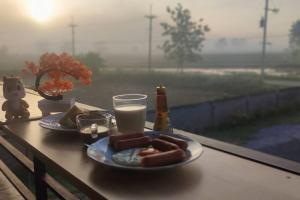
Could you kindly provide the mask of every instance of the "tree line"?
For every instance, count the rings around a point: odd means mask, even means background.
[[[161,22],[160,24],[163,30],[162,35],[167,38],[159,48],[163,50],[166,58],[175,61],[182,72],[184,64],[187,60],[190,61],[195,61],[201,59],[201,53],[205,39],[206,33],[210,31],[209,25],[205,24],[202,18],[193,22],[190,10],[185,8],[179,3],[175,8],[167,7],[166,10],[170,17],[171,21],[169,22]],[[296,64],[300,64],[300,20],[293,23],[290,30],[289,39],[289,46],[291,51],[292,59],[292,63]],[[93,66],[94,73],[98,73],[99,69],[104,67],[104,61],[98,54],[90,52],[90,53],[79,55],[78,58],[82,61],[89,66]]]

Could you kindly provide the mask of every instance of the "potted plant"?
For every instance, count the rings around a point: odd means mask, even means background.
[[[46,99],[39,101],[38,105],[44,115],[48,115],[52,112],[61,112],[65,111],[75,104],[75,99],[63,99],[63,93],[67,92],[72,90],[74,86],[72,81],[68,78],[72,77],[80,81],[84,85],[89,85],[91,81],[92,72],[82,63],[74,58],[70,55],[66,53],[59,54],[51,53],[46,53],[40,56],[39,64],[29,61],[25,62],[26,66],[23,72],[29,72],[36,76],[35,83],[35,88],[38,93]]]

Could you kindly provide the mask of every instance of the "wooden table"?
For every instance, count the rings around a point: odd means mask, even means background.
[[[299,174],[290,172],[272,167],[237,156],[206,146],[204,148],[204,153],[198,160],[183,167],[174,169],[155,172],[142,172],[119,170],[106,167],[87,157],[83,140],[75,133],[61,133],[48,130],[40,127],[38,119],[32,121],[12,123],[4,126],[4,131],[12,136],[31,151],[37,159],[56,172],[60,174],[72,182],[92,199],[172,199],[184,199],[188,200],[192,199],[213,200],[227,199],[231,200],[236,199],[270,199],[277,200],[295,199],[299,200],[300,196],[300,178]],[[182,133],[201,142],[208,143],[202,137],[187,133]],[[300,165],[295,164],[296,167]]]

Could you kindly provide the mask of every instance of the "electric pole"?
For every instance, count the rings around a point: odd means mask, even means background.
[[[71,24],[69,26],[71,29],[72,43],[72,55],[74,58],[75,54],[75,28],[79,25],[74,24],[74,21],[72,16],[71,20]]]
[[[279,11],[280,10],[276,8],[270,9],[269,6],[269,0],[265,0],[264,17],[263,16],[260,22],[260,27],[264,28],[263,29],[263,33],[262,48],[262,59],[261,74],[261,78],[263,81],[265,77],[266,59],[266,45],[268,44],[267,39],[267,30],[268,16],[268,12],[270,11],[274,13],[278,13]]]
[[[152,22],[155,17],[156,19],[156,16],[154,15],[152,15],[152,5],[150,5],[150,10],[149,15],[146,15],[145,18],[149,19],[149,37],[148,52],[148,69],[150,72],[151,68],[151,63],[152,59],[151,61],[152,53]]]

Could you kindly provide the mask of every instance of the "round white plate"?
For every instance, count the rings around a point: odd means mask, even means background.
[[[177,134],[173,134],[169,136],[171,136],[177,138],[182,139],[188,142],[188,147],[186,151],[187,155],[187,157],[183,162],[168,165],[155,167],[130,166],[126,165],[122,165],[117,163],[113,161],[114,150],[110,147],[109,142],[109,136],[105,137],[90,145],[88,145],[87,151],[87,155],[91,158],[99,162],[100,163],[110,167],[125,169],[132,170],[146,170],[144,171],[153,170],[159,170],[172,168],[185,165],[195,160],[200,157],[203,152],[203,149],[200,143],[190,138]],[[150,138],[155,138],[159,136],[159,133],[154,131],[147,131],[149,132],[145,132],[145,135],[152,137]]]

